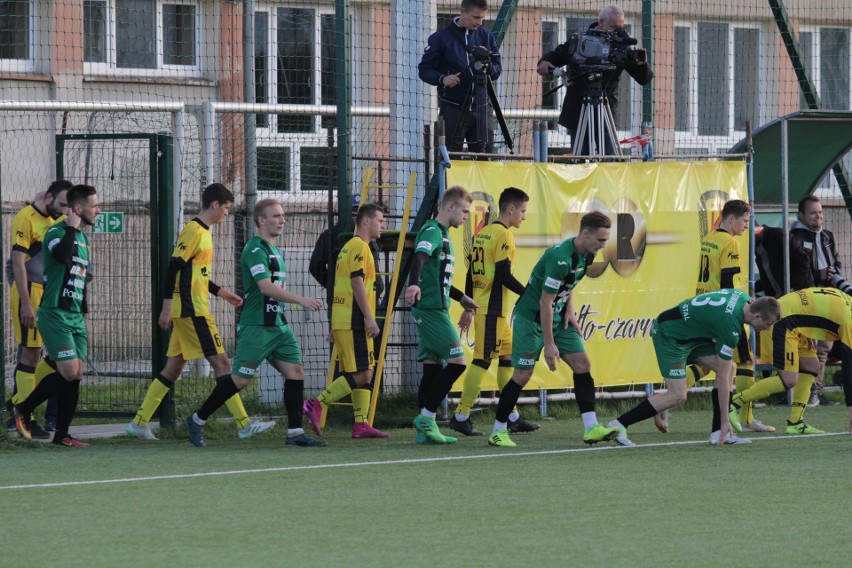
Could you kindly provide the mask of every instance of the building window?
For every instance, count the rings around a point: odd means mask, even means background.
[[[675,131],[689,131],[692,122],[691,117],[692,108],[690,103],[691,99],[690,73],[692,48],[690,44],[692,31],[690,27],[679,26],[675,28],[675,71]]]
[[[820,99],[822,109],[831,110],[849,110],[852,103],[850,99],[850,71],[852,64],[850,57],[850,38],[852,30],[848,28],[811,28],[799,30],[799,39],[802,61]],[[803,110],[808,108],[804,95],[800,93],[800,106]]]
[[[760,55],[759,30],[755,28],[734,28],[734,35],[733,72],[734,84],[734,131],[746,131],[746,121],[751,123],[752,128],[756,128],[759,124],[759,65]]]
[[[200,66],[200,17],[197,2],[171,2],[143,0],[86,0],[84,4],[84,55],[89,71],[114,69],[131,70],[138,72],[152,71],[197,72]]]
[[[0,4],[0,69],[12,71],[21,70],[28,70],[34,58],[33,45],[34,24],[33,20],[34,8],[31,0],[2,0]]]

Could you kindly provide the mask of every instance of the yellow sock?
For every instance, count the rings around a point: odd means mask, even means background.
[[[456,413],[469,416],[472,408],[480,392],[482,379],[487,370],[473,362],[467,369],[464,380],[463,390],[461,394],[460,401],[455,410]]]
[[[340,376],[333,381],[317,398],[324,407],[341,399],[353,392],[353,391],[346,376]]]
[[[351,395],[354,413],[354,419],[356,423],[361,422],[367,422],[371,396],[371,392],[369,389],[361,388],[358,388],[351,390]]]
[[[498,366],[497,373],[497,383],[499,391],[502,392],[502,390],[506,385],[510,381],[514,371],[514,368],[510,366]],[[514,412],[518,412],[518,408],[516,405],[513,409]]]
[[[48,364],[44,359],[41,359],[36,367],[34,377],[36,386],[47,376],[55,372],[55,369]]]
[[[250,419],[246,411],[239,393],[237,393],[227,400],[225,404],[235,421],[239,429],[243,429],[247,427],[250,422]]]
[[[35,387],[36,381],[34,372],[24,371],[26,370],[16,369],[15,374],[15,379],[17,388],[17,392],[12,399],[13,404],[18,404],[23,401],[31,394]],[[27,367],[28,369],[32,369],[32,367]]]
[[[734,380],[737,393],[744,392],[755,384],[754,371],[752,367],[737,367],[737,373]],[[741,407],[740,414],[741,423],[746,424],[750,424],[753,420],[752,403],[748,402]]]
[[[139,409],[136,416],[132,421],[139,426],[146,426],[150,421],[154,413],[160,405],[164,397],[171,388],[158,378],[153,380]]]
[[[733,401],[740,408],[746,403],[766,398],[773,394],[780,393],[786,391],[786,387],[779,376],[773,376],[758,381],[751,387],[743,392],[739,392],[734,396]]]
[[[701,369],[698,365],[687,365],[687,389],[688,389],[695,385],[704,375]]]
[[[800,372],[797,383],[793,388],[792,397],[792,403],[788,419],[790,424],[795,424],[801,421],[808,401],[810,397],[812,386],[815,380],[815,376],[809,373]]]

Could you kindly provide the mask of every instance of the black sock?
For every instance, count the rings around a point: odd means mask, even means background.
[[[629,426],[647,419],[654,417],[658,412],[650,402],[650,401],[646,399],[632,409],[619,416],[617,420],[625,427],[629,427]]]
[[[237,394],[240,390],[233,381],[231,375],[224,375],[216,379],[216,385],[210,395],[196,412],[199,419],[206,420],[229,399],[235,394]]]
[[[163,385],[170,389],[173,389],[175,385],[175,381],[173,381],[169,379],[161,374],[157,374],[159,375],[154,379],[160,381]]]
[[[32,393],[23,401],[16,406],[19,413],[28,418],[32,415],[33,410],[54,394],[60,391],[66,382],[59,372],[54,372],[44,377],[36,386]]]
[[[443,399],[447,396],[456,380],[465,372],[467,366],[453,363],[448,363],[440,373],[435,377],[431,388],[425,399],[424,407],[431,412],[436,413]]]
[[[304,380],[293,380],[285,378],[284,385],[284,404],[288,417],[288,428],[293,429],[302,428],[302,409],[304,398]]]
[[[513,380],[510,380],[501,391],[496,411],[496,420],[499,422],[508,422],[509,416],[516,405],[523,387]]]
[[[435,379],[440,373],[442,369],[441,365],[434,363],[423,363],[423,375],[418,388],[418,411],[426,405],[426,400],[431,389]]]
[[[54,435],[54,441],[60,441],[68,435],[69,428],[74,416],[78,402],[80,382],[78,379],[73,381],[65,381],[58,394],[58,403],[56,425],[56,429]]]
[[[595,408],[595,389],[594,382],[590,373],[578,373],[574,375],[574,381],[575,397],[577,405],[581,414],[589,412],[594,412]]]
[[[711,432],[717,431],[721,429],[721,411],[718,394],[718,389],[714,387],[711,392],[712,400],[712,407],[713,411],[712,420]]]

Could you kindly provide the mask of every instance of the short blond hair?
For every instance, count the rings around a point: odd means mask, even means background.
[[[441,209],[445,208],[449,203],[459,204],[463,201],[470,203],[472,203],[473,199],[469,192],[463,186],[453,186],[445,190],[444,194],[441,199],[440,205]]]

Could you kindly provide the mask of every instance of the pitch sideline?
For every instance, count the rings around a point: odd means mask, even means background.
[[[265,473],[275,473],[326,469],[392,465],[417,464],[448,461],[455,461],[566,454],[599,451],[630,450],[631,448],[620,446],[601,446],[599,447],[500,453],[405,459],[378,461],[352,462],[295,466],[249,469],[134,477],[111,479],[0,486],[0,491],[53,488],[122,483],[198,478]],[[832,433],[792,436],[787,435],[765,436],[751,439],[768,440],[793,440],[806,438],[848,435],[845,431]],[[632,448],[634,450],[645,448],[706,444],[706,440],[692,441],[664,442],[638,445]]]

